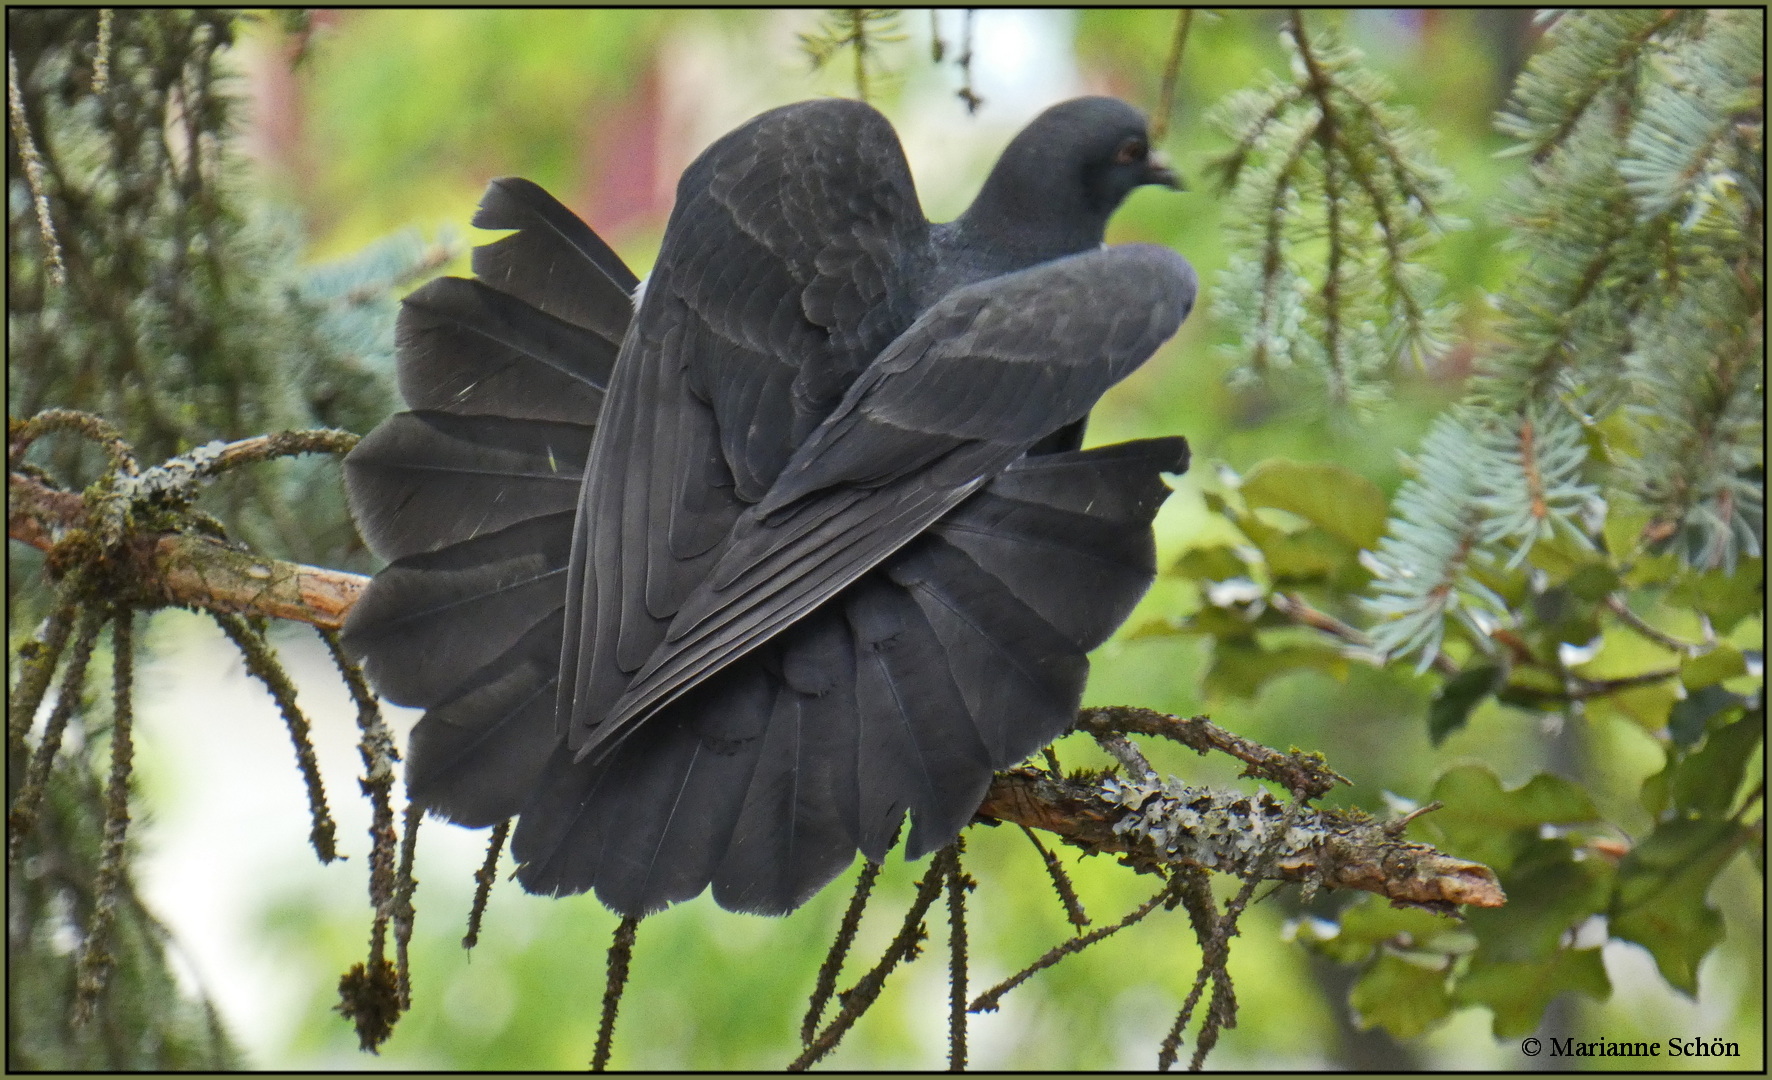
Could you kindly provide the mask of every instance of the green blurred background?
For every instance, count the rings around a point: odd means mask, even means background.
[[[153,621],[142,761],[148,819],[143,889],[179,937],[188,969],[214,996],[257,1068],[575,1069],[590,1060],[613,916],[590,897],[540,900],[505,882],[494,891],[478,949],[459,948],[484,836],[437,824],[421,832],[412,1008],[378,1058],[359,1053],[349,1025],[332,1012],[337,976],[366,952],[367,811],[355,797],[354,712],[313,635],[293,629],[279,642],[316,718],[317,742],[351,860],[322,869],[307,858],[301,788],[273,709],[208,622],[174,613]],[[515,174],[540,182],[588,221],[642,274],[651,265],[679,171],[710,141],[762,109],[814,95],[854,93],[848,58],[814,72],[797,39],[823,17],[816,11],[397,11],[315,12],[305,26],[275,15],[256,21],[238,52],[251,121],[242,135],[254,166],[243,181],[301,217],[313,259],[341,258],[402,229],[478,244],[491,238],[467,226],[486,181]],[[1483,297],[1516,270],[1489,202],[1519,167],[1489,123],[1536,36],[1526,12],[1312,12],[1339,25],[1439,137],[1438,151],[1463,188],[1441,266],[1468,311],[1461,344],[1432,371],[1405,374],[1391,403],[1361,425],[1273,389],[1232,391],[1223,335],[1204,302],[1174,342],[1095,411],[1092,442],[1183,432],[1194,445],[1195,467],[1157,521],[1162,560],[1215,536],[1199,500],[1220,461],[1241,472],[1271,456],[1342,462],[1392,492],[1403,478],[1398,459],[1450,399],[1490,331]],[[1098,653],[1086,701],[1200,714],[1267,745],[1319,750],[1357,785],[1331,799],[1384,813],[1386,792],[1420,800],[1445,768],[1480,760],[1512,787],[1538,772],[1580,769],[1609,820],[1632,822],[1641,781],[1663,764],[1654,740],[1625,720],[1596,720],[1578,744],[1532,717],[1491,704],[1437,750],[1426,737],[1427,683],[1402,671],[1302,672],[1266,683],[1252,700],[1203,697],[1203,638],[1123,635]],[[975,116],[956,96],[963,13],[938,13],[948,61],[932,62],[930,13],[904,12],[901,41],[884,46],[874,100],[899,127],[929,216],[942,221],[963,209],[1001,145],[1041,107],[1080,93],[1112,93],[1154,110],[1174,11],[979,11],[973,25]],[[704,897],[643,924],[611,1062],[618,1069],[775,1069],[794,1057],[807,993],[846,898],[852,874],[785,921],[725,913]],[[1352,897],[1323,895],[1305,906],[1290,889],[1252,908],[1231,953],[1242,1013],[1209,1062],[1214,1069],[1485,1069],[1530,1067],[1514,1045],[1491,1038],[1487,1011],[1470,1008],[1409,1044],[1358,1027],[1344,1002],[1353,975],[1289,941],[1293,919],[1337,910]],[[1163,914],[1033,979],[972,1026],[974,1068],[1149,1069],[1199,960],[1181,912]],[[1759,1058],[1763,958],[1760,883],[1742,860],[1717,885],[1730,936],[1705,965],[1696,1002],[1668,988],[1643,950],[1614,942],[1604,954],[1615,990],[1609,1003],[1564,998],[1546,1015],[1546,1030],[1614,1040],[1702,1035],[1738,1039]],[[1278,13],[1234,12],[1194,19],[1164,149],[1193,184],[1189,192],[1139,191],[1117,218],[1108,239],[1167,243],[1192,259],[1208,293],[1225,260],[1218,198],[1202,168],[1222,142],[1199,122],[1206,108],[1282,63]],[[1017,830],[970,830],[975,993],[1070,934],[1036,854]],[[946,1054],[945,930],[932,919],[928,956],[896,974],[881,1001],[824,1065],[837,1068],[942,1068]],[[1155,885],[1105,860],[1066,857],[1097,925],[1118,919]],[[851,962],[864,965],[893,933],[920,867],[891,861]],[[1242,785],[1230,764],[1151,745],[1155,764],[1192,782]],[[1161,580],[1128,626],[1192,609],[1192,585]],[[1059,746],[1066,767],[1106,763],[1094,746],[1074,737]]]

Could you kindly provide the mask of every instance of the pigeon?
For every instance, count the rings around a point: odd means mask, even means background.
[[[407,748],[408,797],[430,813],[472,828],[514,819],[517,878],[531,893],[594,893],[613,911],[636,918],[709,891],[729,911],[792,912],[862,857],[883,862],[908,820],[907,859],[945,847],[973,819],[994,773],[1026,758],[1073,726],[1093,650],[1115,631],[1155,578],[1152,520],[1189,457],[1183,437],[1081,448],[1088,410],[1175,333],[1195,302],[1197,278],[1185,258],[1159,245],[1104,245],[1108,218],[1139,185],[1180,185],[1150,144],[1144,115],[1115,98],[1083,97],[1048,108],[1011,141],[968,210],[949,224],[926,221],[894,128],[871,105],[848,99],[811,100],[764,112],[712,144],[683,173],[654,270],[643,284],[590,228],[533,182],[492,181],[473,224],[509,234],[473,252],[473,279],[437,278],[405,299],[396,330],[399,387],[409,409],[382,422],[344,460],[349,504],[369,549],[387,560],[349,616],[342,640],[386,700],[426,710]]]

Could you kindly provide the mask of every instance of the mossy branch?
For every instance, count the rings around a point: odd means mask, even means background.
[[[157,597],[161,603],[298,620],[327,628],[338,628],[369,580],[360,575],[264,559],[205,538],[177,534],[133,539],[143,556],[134,562],[137,595]],[[1314,809],[1301,818],[1299,843],[1276,860],[1272,878],[1371,891],[1399,901],[1446,908],[1458,904],[1497,906],[1504,898],[1488,868],[1390,837],[1372,818],[1338,811]],[[1116,801],[1129,786],[1116,780],[1092,784],[1063,780],[1033,769],[1014,769],[997,776],[979,815],[1051,832],[1086,850],[1124,854],[1145,863],[1188,862],[1187,858],[1154,851],[1133,832],[1116,831],[1115,824],[1134,815],[1127,804]],[[1113,733],[1166,737],[1203,752],[1225,752],[1247,764],[1246,775],[1270,779],[1302,798],[1316,798],[1344,779],[1311,754],[1284,754],[1221,730],[1202,718],[1181,718],[1134,707],[1088,708],[1078,718],[1078,729],[1094,734]],[[10,477],[9,535],[55,551],[81,532],[85,508],[78,494],[54,491],[38,480],[14,472]],[[1240,793],[1198,793],[1242,807],[1224,820],[1227,831],[1247,827],[1258,801]]]
[[[1260,839],[1277,827],[1286,809],[1271,796],[1183,787],[1173,781],[1159,788],[1110,776],[1094,782],[1056,778],[1043,771],[1024,767],[997,774],[978,815],[1052,832],[1087,852],[1114,854],[1135,867],[1200,866],[1236,874],[1253,868],[1261,851]],[[1357,811],[1310,809],[1301,812],[1262,878],[1368,891],[1395,901],[1449,912],[1456,905],[1498,907],[1506,900],[1493,872],[1486,866],[1444,854],[1430,846],[1399,839],[1385,823]]]

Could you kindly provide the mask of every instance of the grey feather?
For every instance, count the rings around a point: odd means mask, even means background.
[[[475,282],[442,279],[410,297],[399,326],[401,387],[412,408],[375,430],[347,460],[347,483],[366,540],[393,563],[373,582],[346,635],[385,695],[429,707],[414,733],[408,787],[414,802],[464,825],[520,817],[512,845],[526,889],[555,895],[590,890],[623,914],[644,914],[711,889],[724,907],[779,915],[800,905],[862,854],[881,859],[908,812],[912,858],[947,843],[971,818],[993,774],[1063,733],[1076,713],[1092,649],[1127,615],[1155,574],[1150,522],[1187,455],[1179,438],[1079,450],[1088,409],[1177,329],[1198,287],[1186,260],[1157,247],[1100,248],[1107,217],[1132,188],[1173,178],[1124,150],[1146,139],[1142,115],[1109,98],[1056,105],[1015,138],[969,211],[946,226],[925,221],[898,140],[882,115],[862,103],[826,99],[769,111],[717,141],[684,172],[658,259],[643,291],[616,255],[567,209],[526,180],[495,180],[474,223],[516,232],[475,252]]]

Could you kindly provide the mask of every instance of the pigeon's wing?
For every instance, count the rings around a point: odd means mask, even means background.
[[[1055,739],[1074,723],[1088,668],[1086,656],[1130,610],[1155,576],[1155,553],[1150,522],[1169,490],[1161,474],[1186,470],[1186,440],[1166,438],[1021,459],[877,568],[764,644],[661,709],[598,760],[577,762],[563,746],[548,763],[512,840],[520,881],[532,891],[562,895],[592,889],[614,909],[635,916],[693,896],[709,884],[726,909],[780,915],[797,908],[862,854],[882,861],[908,810],[914,819],[905,851],[912,858],[944,845],[971,819],[993,774]]]
[[[345,460],[346,490],[361,533],[372,550],[393,562],[377,574],[347,620],[342,641],[388,700],[429,710],[413,731],[406,774],[413,801],[465,825],[488,825],[520,810],[556,741],[553,715],[569,543],[580,483],[607,384],[629,319],[635,277],[582,222],[532,183],[507,179],[492,182],[474,224],[514,232],[474,252],[475,280],[439,278],[406,297],[396,327],[397,380],[411,412],[395,414],[366,436]]]
[[[998,474],[1045,436],[1080,419],[1105,390],[1143,363],[1176,330],[1193,304],[1197,283],[1188,262],[1165,248],[1129,245],[1076,255],[956,290],[925,313],[875,360],[787,463],[766,496],[735,523],[731,540],[679,611],[603,726],[577,750],[579,757],[607,750],[637,722],[801,618],[885,559]]]
[[[898,140],[884,117],[861,102],[821,99],[765,113],[716,142],[687,169],[632,331],[623,345],[583,484],[570,560],[558,707],[574,747],[590,735],[661,641],[680,604],[706,575],[744,507],[763,497],[794,450],[836,404],[853,378],[912,320],[917,285],[932,263],[929,235]]]
[[[476,248],[471,262],[474,275],[493,289],[520,298],[541,311],[620,341],[633,314],[630,299],[639,282],[635,275],[585,223],[536,184],[518,177],[492,180],[472,223],[477,228],[517,230],[497,241]]]

